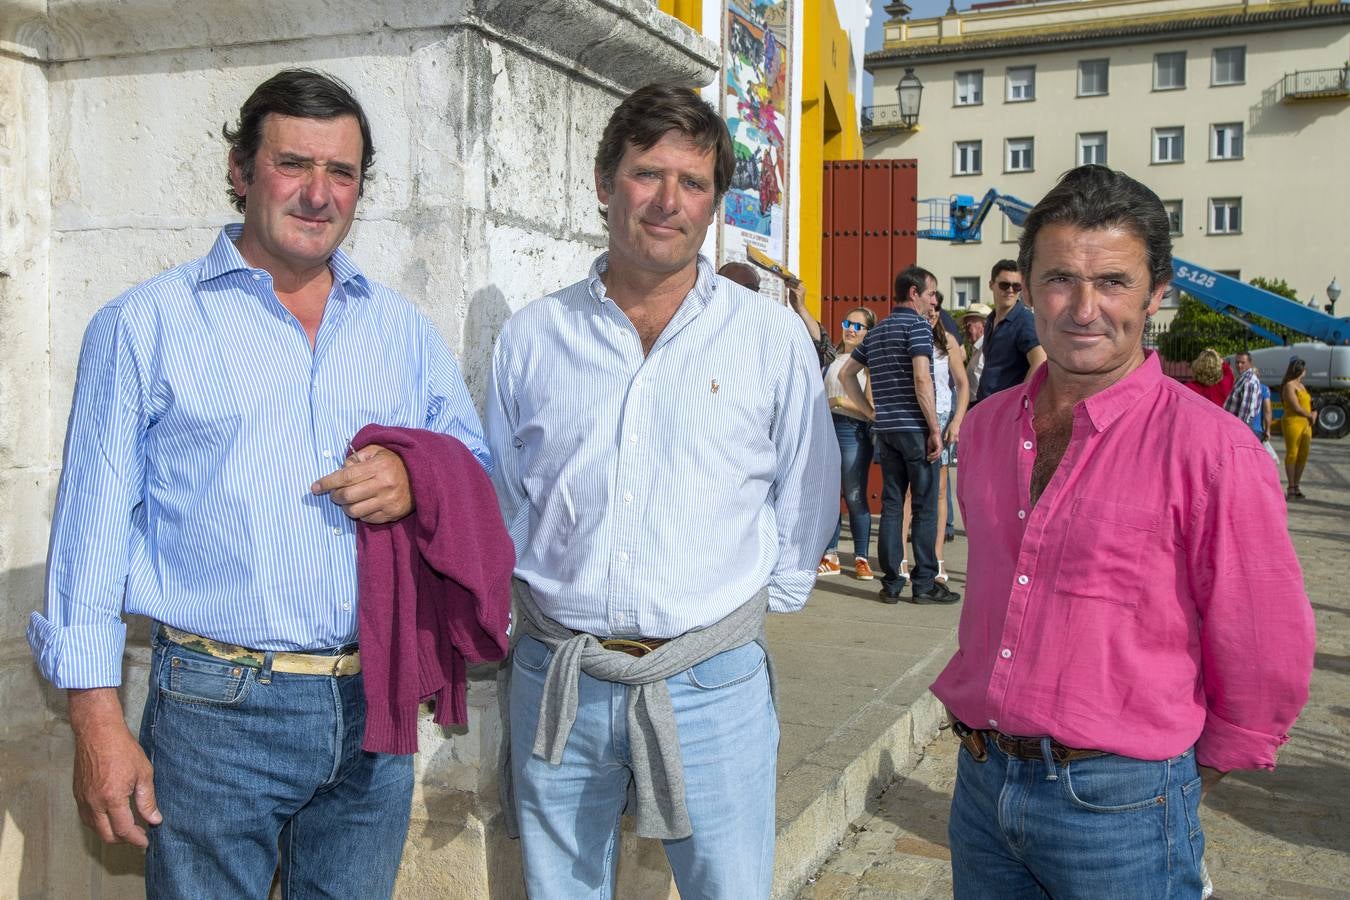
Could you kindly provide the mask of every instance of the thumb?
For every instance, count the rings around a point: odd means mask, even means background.
[[[135,806],[138,813],[144,821],[151,825],[157,825],[161,823],[163,818],[158,808],[152,778],[143,776],[137,783],[133,792]]]

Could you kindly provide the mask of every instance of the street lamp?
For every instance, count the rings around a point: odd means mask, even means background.
[[[915,76],[913,67],[907,67],[897,86],[900,113],[900,117],[905,127],[913,128],[918,121],[923,85],[919,78]]]
[[[1335,305],[1341,294],[1341,289],[1334,275],[1332,281],[1327,285],[1326,290],[1327,297],[1329,301],[1326,310],[1329,314],[1334,316],[1334,311]]]

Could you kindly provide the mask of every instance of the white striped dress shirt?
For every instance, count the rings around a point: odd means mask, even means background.
[[[600,277],[608,262],[602,254],[587,279],[529,304],[507,322],[495,348],[486,423],[503,511],[517,549],[517,568],[544,614],[575,630],[601,635],[673,637],[720,620],[767,585],[772,611],[795,611],[805,603],[838,513],[840,468],[838,450],[814,348],[794,313],[723,278],[700,256],[696,283],[645,358],[638,332],[607,294]]]
[[[351,438],[367,423],[430,429],[456,436],[489,467],[481,426],[452,353],[430,322],[402,297],[365,277],[340,249],[329,260],[334,282],[312,350],[303,328],[277,299],[268,272],[248,267],[233,243],[242,226],[226,226],[208,256],[170,270],[126,292],[96,313],[84,336],[49,553],[46,614],[32,613],[27,635],[42,673],[60,688],[117,686],[125,637],[122,609],[213,639],[258,649],[309,650],[350,643],[357,636],[355,525],[327,496],[311,496],[310,484],[342,466]]]

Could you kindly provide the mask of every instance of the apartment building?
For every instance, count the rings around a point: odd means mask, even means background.
[[[874,106],[863,111],[866,158],[916,158],[921,197],[982,196],[990,187],[1034,203],[1067,170],[1081,163],[1100,163],[1123,170],[1152,187],[1168,206],[1177,256],[1241,277],[1282,277],[1303,299],[1324,302],[1325,286],[1338,274],[1343,284],[1350,267],[1350,3],[1316,1],[1233,4],[1201,0],[1017,0],[984,4],[931,19],[910,20],[905,3],[887,4],[884,49],[867,54],[865,66],[874,76]],[[996,209],[985,223],[981,242],[961,245],[921,241],[919,263],[934,271],[957,306],[988,298],[988,269],[996,259],[1015,256],[1018,231]],[[897,87],[908,72],[923,85],[918,120],[907,124],[900,116]]]

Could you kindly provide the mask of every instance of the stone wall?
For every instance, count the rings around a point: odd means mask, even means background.
[[[371,117],[377,151],[374,173],[346,248],[369,274],[405,293],[430,315],[459,355],[473,396],[482,402],[491,344],[504,319],[531,298],[581,277],[604,240],[592,183],[593,152],[604,120],[625,91],[654,80],[703,85],[714,78],[718,49],[643,0],[393,0],[375,5],[355,0],[5,0],[0,6],[0,398],[0,558],[4,581],[0,651],[0,898],[141,897],[138,854],[126,848],[103,848],[78,823],[69,792],[70,739],[63,697],[38,679],[23,636],[29,611],[40,606],[47,534],[80,340],[92,312],[118,292],[163,269],[206,253],[219,226],[235,218],[224,193],[226,149],[220,133],[254,85],[281,67],[301,64],[334,73],[350,83]],[[518,848],[499,833],[495,770],[500,738],[494,670],[476,672],[470,687],[471,725],[450,731],[423,722],[413,820],[398,893],[400,897],[520,897]],[[627,896],[662,896],[670,890],[659,846],[631,843],[622,862]],[[129,721],[139,717],[148,664],[144,623],[133,623],[122,688]]]

